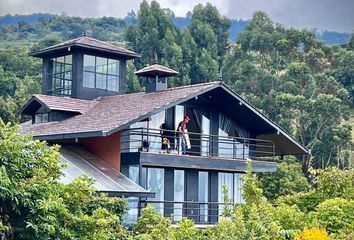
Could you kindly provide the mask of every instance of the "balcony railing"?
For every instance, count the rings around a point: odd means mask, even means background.
[[[129,207],[130,218],[131,223],[137,220],[138,215],[140,215],[142,209],[149,205],[153,205],[155,211],[165,217],[170,217],[173,223],[177,223],[181,221],[185,217],[186,217],[192,220],[197,224],[214,224],[222,219],[225,209],[232,210],[236,204],[234,203],[210,202],[186,201],[176,201],[142,200],[137,200],[134,206]]]
[[[190,140],[189,149],[185,150],[182,145],[183,138],[179,132],[171,130],[165,130],[150,128],[133,128],[122,131],[121,152],[135,152],[139,151],[166,154],[171,154],[196,156],[220,158],[235,159],[245,159],[274,161],[275,151],[275,146],[272,141],[259,139],[214,135],[191,132],[187,133]]]

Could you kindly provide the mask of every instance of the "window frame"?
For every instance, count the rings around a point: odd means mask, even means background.
[[[67,55],[60,56],[54,57],[49,59],[49,61],[52,61],[53,66],[52,64],[51,70],[50,72],[46,74],[46,78],[51,82],[51,89],[49,90],[52,95],[59,96],[69,96],[69,98],[72,94],[73,75],[73,57],[72,53]],[[61,59],[64,61],[59,61],[59,59]],[[56,86],[59,85],[58,87]]]
[[[33,123],[36,124],[41,123],[45,123],[49,122],[49,114],[51,113],[47,112],[44,112],[46,113],[35,113],[34,116]],[[38,122],[37,120],[37,116],[39,120]]]
[[[104,57],[97,56],[88,54],[84,54],[83,59],[83,77],[85,76],[85,72],[91,74],[93,74],[94,78],[93,79],[93,87],[87,86],[85,86],[85,77],[83,80],[83,86],[84,88],[95,89],[99,89],[114,92],[119,92],[120,90],[120,61],[121,60]],[[87,56],[94,57],[94,65],[93,70],[85,70],[85,57]],[[103,82],[105,86],[104,87],[100,86],[99,88],[98,83],[98,76],[102,77],[103,75],[102,82]],[[113,64],[117,64],[116,69],[117,69],[116,74],[111,73],[112,68],[109,66]],[[102,65],[98,66],[98,59],[104,59],[105,61],[105,65]],[[114,84],[111,83],[115,83],[115,87],[114,89],[110,87],[114,85]],[[116,79],[116,81],[112,81],[112,79]]]

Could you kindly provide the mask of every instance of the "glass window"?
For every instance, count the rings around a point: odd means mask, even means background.
[[[51,89],[47,89],[48,93],[52,93],[52,95],[61,96],[71,96],[72,80],[72,55],[65,55],[67,56],[62,56],[57,58],[53,58],[49,60],[52,65],[52,67],[51,71],[48,71],[47,78],[51,83]]]
[[[242,177],[245,175],[242,173],[227,173],[219,172],[218,175],[218,201],[223,203],[224,201],[223,194],[223,190],[222,186],[224,185],[228,187],[228,194],[234,203],[244,203],[241,190],[241,189],[243,185]],[[222,213],[223,205],[219,206],[220,214]]]
[[[127,224],[131,224],[136,223],[138,218],[138,214],[139,198],[135,197],[129,197],[128,199],[127,197],[128,210],[127,214],[124,216],[123,223]]]
[[[184,171],[182,170],[174,170],[174,201],[179,202],[183,202],[184,200]],[[182,203],[176,203],[175,202],[173,211],[174,217],[174,221],[182,221],[183,205]]]
[[[92,72],[84,72],[84,77],[83,86],[89,88],[93,88],[95,87],[94,83],[95,85],[95,74]]]
[[[119,62],[118,60],[108,59],[108,74],[113,75],[118,75],[119,71]]]
[[[129,166],[129,179],[130,179],[136,183],[139,184],[139,166]]]
[[[35,114],[35,123],[41,123],[42,121],[42,115],[40,114]]]
[[[90,55],[84,55],[84,71],[88,71],[95,72],[95,57]]]
[[[161,150],[162,139],[161,136],[159,126],[160,128],[161,124],[165,122],[165,111],[161,111],[161,112],[155,114],[150,117],[151,120],[148,123],[150,137],[149,135],[149,145],[150,143],[149,151],[152,152],[160,152]]]
[[[234,186],[233,173],[227,173],[219,172],[218,175],[218,202],[220,203],[224,203],[224,190],[223,186],[226,186],[228,190],[227,194],[232,200],[233,196],[233,192]],[[224,204],[220,204],[219,207],[219,215],[221,215],[223,211],[224,207]]]
[[[43,113],[42,116],[42,122],[44,123],[49,121],[49,120],[48,116],[49,117],[48,113]]]
[[[72,63],[72,55],[66,55],[65,58],[65,62],[67,65],[71,65]]]
[[[106,58],[96,57],[96,73],[108,74],[107,73],[107,63],[108,59]]]
[[[239,173],[235,173],[234,176],[234,203],[244,203],[244,198],[243,200],[241,189],[243,185],[242,177],[246,174]]]
[[[96,74],[96,88],[102,89],[106,89],[107,75],[103,74]]]
[[[208,201],[208,197],[209,193],[208,191],[209,187],[208,176],[208,172],[205,172],[199,171],[198,176],[198,201],[207,203]],[[199,215],[200,217],[199,221],[202,222],[208,222],[208,205],[206,204],[200,204],[199,207],[199,211],[200,211]]]
[[[209,144],[210,126],[210,119],[204,115],[202,115],[202,133],[203,135],[201,141],[201,155],[204,156],[209,156]]]
[[[184,114],[184,106],[180,105],[176,105],[175,108],[175,129],[177,129],[179,123],[183,120]]]
[[[49,113],[37,113],[39,114],[35,114],[34,124],[35,123],[44,123],[49,122]]]
[[[107,90],[112,91],[118,91],[118,80],[119,80],[118,76],[116,76],[108,75],[107,84]]]
[[[150,190],[151,192],[155,192],[155,198],[149,198],[149,200],[153,200],[162,201],[159,203],[155,203],[153,204],[157,212],[159,212],[163,215],[164,206],[165,205],[161,202],[164,201],[164,169],[160,168],[148,168],[147,171],[147,190]]]
[[[99,57],[88,55],[84,55],[84,73],[83,86],[89,88],[94,88],[101,89],[118,92],[119,90],[119,61],[117,60]]]

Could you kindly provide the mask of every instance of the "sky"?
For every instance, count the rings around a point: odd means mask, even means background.
[[[354,0],[211,0],[207,1],[201,0],[158,0],[161,7],[170,9],[174,12],[176,16],[185,16],[188,11],[192,11],[194,6],[200,3],[204,4],[208,1],[218,8],[221,14],[234,19],[250,19],[255,11],[260,10],[266,12],[274,22],[280,23],[288,27],[305,28],[316,28],[320,30],[327,30],[343,32],[353,32],[354,28]],[[0,15],[12,14],[22,14],[22,15],[40,12],[59,14],[64,13],[68,15],[87,17],[94,17],[111,16],[120,18],[126,16],[126,14],[132,10],[137,12],[141,0],[0,0]]]

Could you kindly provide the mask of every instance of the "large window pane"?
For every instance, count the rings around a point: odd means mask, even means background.
[[[42,114],[35,114],[35,123],[41,123],[42,121]]]
[[[138,212],[139,198],[135,197],[129,197],[128,199],[127,197],[128,211],[123,220],[124,223],[127,224],[132,224],[137,222],[138,216]]]
[[[208,179],[208,172],[201,172],[201,170],[198,174],[198,201],[207,203],[208,201],[208,186],[209,188]],[[200,204],[199,207],[199,217],[200,215],[199,221],[202,222],[208,222],[208,209],[207,204]]]
[[[161,125],[161,124],[165,122],[165,111],[161,111],[161,112],[155,114],[150,117],[151,119],[149,122],[149,131],[150,137],[149,135],[150,150],[148,151],[153,152],[159,152],[161,151],[161,147],[162,141],[159,128]]]
[[[83,81],[83,87],[92,88],[96,87],[95,86],[94,83],[95,85],[95,74],[92,72],[84,72]]]
[[[84,55],[84,78],[85,76],[85,72],[91,72],[95,73],[95,77],[92,84],[91,80],[84,80],[84,87],[96,88],[101,89],[117,92],[119,91],[119,61],[117,60],[99,57],[87,55]]]
[[[84,71],[90,71],[94,72],[95,70],[95,56],[88,55],[84,55]]]
[[[66,55],[65,58],[65,63],[69,65],[73,64],[72,63],[72,55]]]
[[[118,75],[119,73],[119,62],[118,60],[108,59],[108,74],[113,75]]]
[[[244,203],[244,200],[242,196],[241,189],[243,185],[242,177],[245,175],[241,173],[235,173],[234,176],[234,203]]]
[[[149,200],[153,200],[162,201],[164,200],[164,169],[160,168],[148,168],[147,175],[147,189],[155,193],[155,198],[149,198]],[[162,202],[153,204],[157,212],[163,213],[164,208],[164,204]]]
[[[226,186],[228,191],[227,194],[232,200],[233,196],[234,183],[233,178],[233,173],[227,173],[219,172],[218,175],[218,202],[223,203],[224,203],[224,190],[223,186]],[[221,215],[223,211],[224,207],[224,204],[220,204],[219,207],[219,215]]]
[[[64,96],[70,96],[71,94],[72,80],[72,55],[66,55],[68,56],[63,56],[56,58],[50,59],[50,63],[52,66],[52,72],[49,71],[48,75],[47,73],[47,79],[52,82],[51,83],[52,89],[48,89],[48,92],[52,93],[53,95]]]
[[[136,183],[139,184],[139,166],[129,166],[129,178]]]
[[[184,200],[184,171],[182,170],[174,170],[174,201],[179,202],[183,202]],[[175,204],[174,205],[174,212],[173,210],[174,217],[174,221],[182,221],[183,205],[182,203],[177,203]]]
[[[106,58],[96,57],[96,73],[108,74],[107,73],[107,63],[108,59]]]
[[[107,90],[112,91],[117,91],[119,90],[118,86],[118,82],[119,80],[118,76],[108,75],[108,77]]]
[[[101,74],[97,74],[96,72],[96,88],[102,89],[106,89],[107,77],[107,75]]]
[[[202,126],[201,128],[202,132],[201,147],[201,155],[204,156],[209,156],[209,143],[210,125],[210,119],[204,115],[202,115]]]

